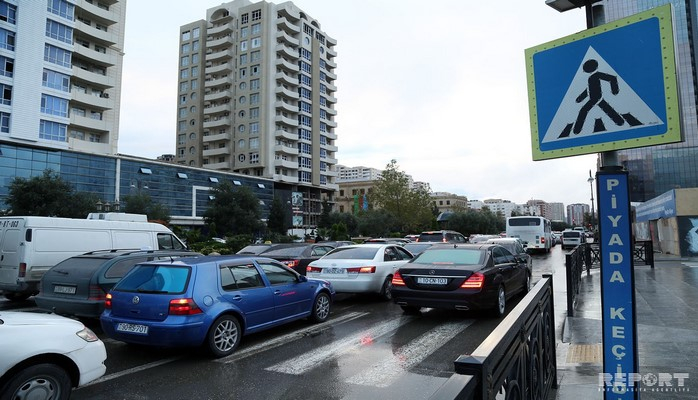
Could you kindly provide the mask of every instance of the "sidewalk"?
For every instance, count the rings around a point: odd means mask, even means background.
[[[635,265],[636,318],[637,322],[639,371],[643,381],[640,399],[698,399],[698,259],[687,259],[669,255],[655,254],[655,269],[645,265]],[[556,349],[559,387],[553,391],[555,400],[603,399],[603,394],[600,390],[599,379],[603,364],[602,345],[600,270],[594,268],[589,276],[583,271],[579,297],[574,317],[568,317],[566,307],[565,266],[555,267],[553,276],[557,343]],[[674,374],[688,374],[681,388]],[[661,385],[656,381],[659,376],[674,386]]]

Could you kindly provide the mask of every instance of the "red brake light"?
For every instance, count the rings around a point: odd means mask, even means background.
[[[376,271],[376,267],[374,266],[361,266],[363,267],[347,268],[347,273],[375,273]]]
[[[288,260],[283,263],[290,268],[292,268],[298,266],[300,262],[299,260]]]
[[[193,299],[189,298],[183,299],[176,299],[170,300],[169,307],[169,315],[190,315],[199,314],[203,312],[194,301]]]
[[[392,278],[392,282],[391,282],[393,286],[405,286],[404,280],[399,272],[400,271],[396,271],[393,276]]]
[[[112,307],[112,297],[111,293],[107,293],[105,297],[105,309],[111,309]]]
[[[470,289],[481,289],[484,285],[485,277],[482,273],[476,272],[471,275],[461,286],[461,288]]]
[[[26,263],[21,263],[20,262],[19,267],[18,277],[26,277],[26,273],[27,265]]]
[[[97,301],[105,300],[106,297],[106,293],[102,290],[100,286],[96,285],[90,285],[89,290],[89,297],[88,295],[89,300],[99,300]]]
[[[315,273],[321,273],[321,268],[311,266],[307,266],[306,268],[306,272]]]

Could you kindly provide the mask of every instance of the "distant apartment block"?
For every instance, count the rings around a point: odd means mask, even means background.
[[[571,204],[567,206],[567,224],[575,226],[581,226],[584,222],[584,214],[590,214],[590,206],[587,204],[577,203],[575,204]]]
[[[468,201],[467,197],[454,194],[446,192],[435,192],[431,194],[431,198],[434,204],[440,213],[447,212],[464,212],[468,207]]]
[[[381,176],[383,170],[379,170],[379,169],[361,166],[353,167],[347,167],[343,165],[337,165],[337,175],[338,173],[337,182],[339,183],[343,182],[356,181],[374,181],[378,180]]]
[[[176,128],[176,159],[179,164],[244,174],[273,180],[278,193],[285,198],[294,193],[302,193],[304,202],[300,210],[303,216],[303,227],[316,225],[322,199],[331,199],[338,188],[336,181],[336,101],[335,47],[337,42],[321,29],[320,23],[291,2],[276,4],[264,1],[235,0],[206,10],[206,20],[195,21],[179,27],[178,94]]]
[[[56,0],[42,1],[16,1],[2,0],[0,7],[0,139],[14,144],[102,154],[117,154],[124,35],[125,1],[109,0],[79,1]]]

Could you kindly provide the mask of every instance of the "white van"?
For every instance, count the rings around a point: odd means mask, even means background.
[[[38,292],[38,285],[44,273],[56,264],[70,257],[91,251],[117,249],[185,249],[186,247],[168,228],[160,224],[147,222],[145,215],[117,213],[92,213],[85,219],[24,216],[14,217],[0,217],[0,290],[9,300],[22,300]]]
[[[586,237],[583,231],[577,230],[566,229],[566,230],[562,232],[562,249],[573,248],[582,244],[586,242]]]

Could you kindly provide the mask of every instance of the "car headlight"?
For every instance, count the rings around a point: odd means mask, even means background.
[[[90,329],[86,327],[83,328],[83,329],[77,332],[76,333],[77,336],[88,342],[94,342],[99,340],[99,339],[95,333]]]

